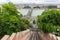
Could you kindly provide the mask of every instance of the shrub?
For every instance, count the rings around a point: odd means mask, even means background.
[[[38,25],[38,28],[42,31],[46,33],[51,33],[56,31],[56,27],[58,27],[59,26],[60,28],[60,10],[56,9],[47,9],[39,16],[38,17],[37,21]]]
[[[26,18],[22,18],[22,20],[25,25],[24,24],[25,28],[25,29],[30,28],[32,28],[33,27],[31,23],[30,24],[30,20]]]
[[[2,14],[0,14],[0,38],[5,35],[7,34],[10,35],[15,32],[15,33],[21,31],[26,30],[24,29],[28,29],[26,28],[30,26],[30,25],[28,20],[26,19],[22,19],[22,17],[23,17],[21,13],[19,13],[17,9],[13,3],[9,2],[8,4],[3,4],[2,7]],[[21,15],[18,15],[19,14]],[[24,21],[23,22],[23,20],[24,20]]]

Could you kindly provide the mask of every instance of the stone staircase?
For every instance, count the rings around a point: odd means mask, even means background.
[[[28,28],[27,30],[20,32],[14,33],[13,32],[11,36],[7,35],[6,35],[0,40],[28,40],[28,38],[30,35],[30,30]]]
[[[33,30],[28,29],[20,32],[22,32],[12,33],[11,37],[10,35],[5,35],[1,40],[32,40],[32,39],[34,40],[37,39],[38,40],[38,39],[41,40],[41,37],[43,40],[47,39],[47,40],[50,40],[50,39],[48,39],[49,37],[47,38],[47,35],[45,37],[43,35],[45,35],[43,33],[42,34],[39,31],[38,34],[36,34],[37,32],[36,31],[33,31],[34,29]],[[56,40],[60,40],[60,37],[57,36],[57,39]],[[52,34],[49,35],[52,36]],[[51,40],[53,40],[52,38]],[[32,35],[33,34],[33,35]],[[39,34],[39,35],[38,34]],[[38,35],[38,36],[37,35]],[[36,37],[35,37],[36,36]],[[40,38],[40,39],[39,38]]]

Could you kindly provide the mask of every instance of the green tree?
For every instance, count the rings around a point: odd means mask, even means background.
[[[2,7],[2,14],[0,14],[0,20],[1,18],[0,23],[1,30],[0,28],[1,32],[0,35],[4,36],[2,35],[6,34],[9,34],[10,35],[14,32],[20,31],[20,23],[19,25],[20,21],[20,18],[18,14],[19,12],[18,13],[17,9],[13,3],[9,2],[8,4],[3,4]]]
[[[38,28],[42,31],[46,33],[50,33],[55,32],[57,27],[60,27],[60,10],[56,9],[46,9],[41,15],[37,17],[37,20]],[[60,29],[59,28],[59,30],[60,30]]]
[[[0,38],[5,35],[8,34],[10,35],[15,32],[15,33],[18,32],[22,31],[26,29],[27,29],[27,27],[31,26],[30,21],[27,20],[29,19],[23,18],[23,15],[19,12],[18,11],[14,4],[10,2],[6,4],[3,4],[2,7],[2,13],[0,12],[1,13],[0,16]]]
[[[2,36],[6,34],[9,34],[10,35],[14,32],[22,31],[20,30],[21,28],[20,27],[20,23],[21,17],[18,15],[19,13],[17,9],[13,3],[9,2],[8,4],[3,4],[2,7],[2,14],[0,14],[0,35]]]
[[[24,18],[22,18],[23,23],[24,22],[26,29],[29,27],[33,27],[29,20],[30,19]]]
[[[1,7],[0,9],[0,14],[1,12]]]

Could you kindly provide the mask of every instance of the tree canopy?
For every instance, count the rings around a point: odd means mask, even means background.
[[[46,33],[50,33],[55,32],[58,28],[60,31],[60,10],[58,9],[46,9],[41,15],[37,17],[38,19],[37,18],[38,27],[39,29]]]
[[[26,29],[28,29],[26,28],[30,26],[30,21],[28,21],[28,19],[22,19],[23,16],[22,15],[17,9],[13,3],[9,2],[10,3],[4,4],[2,6],[2,14],[0,11],[0,33],[1,37],[0,35],[1,38],[2,36],[7,34],[11,35],[12,33],[22,31]],[[21,15],[18,15],[19,14]],[[27,21],[27,24],[26,22]]]

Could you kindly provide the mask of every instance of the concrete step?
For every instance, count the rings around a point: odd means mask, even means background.
[[[9,39],[9,35],[5,35],[1,40],[8,40]]]

